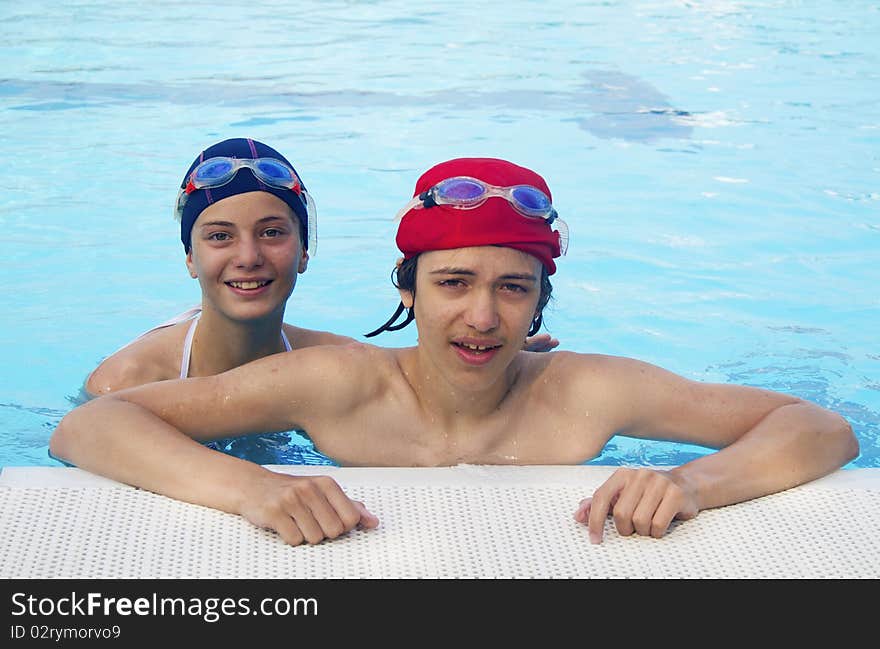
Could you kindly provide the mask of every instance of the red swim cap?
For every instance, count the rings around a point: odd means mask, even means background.
[[[521,214],[503,197],[492,196],[477,208],[464,209],[442,204],[427,208],[415,208],[406,213],[401,220],[396,237],[397,246],[407,260],[425,251],[492,245],[507,247],[519,250],[539,259],[551,275],[557,270],[553,258],[560,257],[560,236],[544,219],[527,217]],[[518,185],[532,185],[553,199],[545,180],[537,173],[504,160],[492,158],[458,158],[441,163],[426,171],[416,183],[414,197],[447,179],[459,176],[469,176],[498,187],[508,187]]]

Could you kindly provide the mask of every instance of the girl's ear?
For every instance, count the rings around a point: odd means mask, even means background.
[[[186,265],[188,269],[190,276],[194,279],[198,279],[198,273],[192,258],[192,247],[186,256]]]
[[[302,255],[299,263],[298,270],[299,275],[303,273],[307,270],[308,265],[309,257],[308,251],[303,247],[302,251]]]

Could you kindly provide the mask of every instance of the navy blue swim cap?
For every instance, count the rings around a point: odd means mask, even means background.
[[[308,209],[302,197],[294,191],[272,187],[259,180],[250,169],[243,168],[238,171],[230,182],[222,186],[197,190],[188,195],[180,216],[181,226],[181,238],[185,251],[189,253],[191,246],[191,230],[200,213],[210,205],[230,196],[256,191],[263,191],[273,194],[288,204],[301,222],[301,239],[304,246],[308,249],[309,233],[309,218]],[[258,141],[247,138],[233,138],[217,143],[202,151],[189,167],[181,184],[181,189],[185,188],[194,169],[205,160],[215,157],[227,157],[241,159],[272,158],[282,161],[293,169],[305,191],[301,178],[287,159],[273,148]]]

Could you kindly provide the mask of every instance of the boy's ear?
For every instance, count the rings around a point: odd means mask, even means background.
[[[308,251],[303,247],[302,252],[303,253],[300,260],[298,268],[298,273],[300,274],[304,273],[307,269],[308,265],[309,257]]]
[[[414,298],[412,292],[408,290],[402,289],[397,289],[400,295],[401,301],[404,306],[409,309],[413,307],[414,302]],[[398,271],[404,261],[404,257],[399,257],[396,261],[395,266]]]

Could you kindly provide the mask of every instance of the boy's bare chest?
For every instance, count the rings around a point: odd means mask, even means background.
[[[447,466],[461,464],[578,464],[598,454],[607,438],[589,421],[575,421],[550,407],[520,406],[508,407],[477,418],[462,417],[453,412],[446,418],[433,417],[420,409],[416,403],[383,403],[366,409],[356,417],[340,420],[314,439],[320,450],[344,465],[377,466]]]

